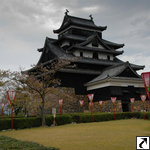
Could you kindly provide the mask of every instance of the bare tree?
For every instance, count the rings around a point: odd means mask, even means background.
[[[56,79],[55,75],[56,73],[59,69],[69,67],[74,68],[75,66],[76,65],[71,65],[70,61],[62,60],[61,59],[56,61],[51,62],[51,65],[49,66],[43,66],[42,64],[34,67],[33,70],[33,72],[25,72],[25,75],[28,75],[24,78],[23,76],[20,80],[21,83],[25,84],[29,87],[31,91],[37,94],[38,94],[42,101],[41,110],[42,122],[42,126],[45,126],[46,124],[45,120],[44,109],[45,99],[48,94],[53,93],[55,92],[54,88],[60,85],[61,83],[62,82],[58,79]]]
[[[53,95],[58,96],[60,91],[58,91],[55,87],[59,86],[61,83],[60,79],[57,79],[55,75],[61,68],[72,68],[76,67],[76,65],[72,65],[70,61],[66,60],[59,59],[48,62],[50,65],[43,66],[45,65],[42,64],[33,66],[32,71],[27,71],[21,72],[23,71],[16,72],[18,71],[12,72],[10,70],[6,71],[0,71],[0,84],[3,85],[5,84],[7,89],[5,89],[5,91],[9,90],[8,87],[7,83],[9,82],[9,85],[11,89],[17,90],[17,95],[15,104],[20,106],[26,108],[30,106],[34,109],[33,106],[35,107],[39,106],[40,103],[39,103],[41,99],[41,104],[40,106],[41,110],[42,122],[42,126],[44,126],[46,125],[44,112],[45,102],[46,97],[49,97],[49,93],[53,98],[55,97],[51,95]],[[6,82],[2,80],[4,76],[7,77],[7,81]],[[40,98],[39,102],[37,104],[37,99],[38,99]],[[73,59],[72,62],[74,61]],[[63,94],[62,92],[61,95]]]

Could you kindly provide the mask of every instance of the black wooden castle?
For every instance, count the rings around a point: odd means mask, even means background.
[[[62,24],[59,29],[53,31],[56,34],[58,34],[58,39],[46,38],[45,43],[43,48],[38,49],[39,52],[41,52],[41,56],[37,64],[49,65],[51,59],[51,61],[58,59],[67,59],[71,61],[73,58],[78,57],[74,63],[78,66],[75,68],[63,68],[58,71],[55,77],[59,77],[61,80],[61,87],[70,87],[74,88],[77,95],[86,95],[89,93],[95,93],[94,100],[95,102],[101,100],[110,100],[110,97],[114,96],[118,98],[117,99],[122,101],[122,105],[123,111],[128,111],[128,105],[130,102],[130,98],[133,97],[137,100],[139,100],[141,94],[145,94],[144,86],[140,75],[135,72],[145,67],[127,62],[124,62],[116,57],[120,55],[125,51],[119,49],[124,48],[124,44],[119,44],[103,39],[102,33],[108,28],[105,26],[99,26],[95,25],[92,15],[90,15],[90,19],[86,19],[72,16],[68,15],[68,10],[65,14]],[[27,71],[33,71],[32,69]]]

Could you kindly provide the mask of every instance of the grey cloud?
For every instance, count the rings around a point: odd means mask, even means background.
[[[148,48],[150,46],[149,42],[150,36],[150,28],[149,30],[150,22],[150,1],[148,0],[140,1],[142,0],[126,0],[124,1],[116,0],[78,0],[24,0],[0,0],[0,47],[3,52],[0,56],[0,68],[10,69],[12,68],[17,70],[20,65],[24,67],[29,68],[31,64],[36,63],[40,57],[40,53],[36,52],[37,48],[43,47],[45,38],[47,36],[54,38],[58,36],[53,34],[53,29],[57,29],[61,25],[64,15],[65,10],[68,9],[69,11],[69,15],[86,18],[89,18],[89,14],[93,14],[94,21],[96,25],[108,26],[107,30],[103,32],[104,39],[112,41],[118,43],[125,43],[124,51],[126,56],[134,55],[136,53],[141,53],[141,51],[144,51],[145,57],[149,55]],[[7,63],[3,63],[7,60]]]

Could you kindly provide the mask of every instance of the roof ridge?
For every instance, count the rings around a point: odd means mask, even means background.
[[[90,21],[94,23],[91,19],[87,19],[79,17],[68,15],[65,16],[68,17],[78,19]]]
[[[112,69],[113,68],[114,68],[125,65],[128,61],[126,62],[122,62],[115,65],[113,65],[102,70],[102,72],[108,70]]]

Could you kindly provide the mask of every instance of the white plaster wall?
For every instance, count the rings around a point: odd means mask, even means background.
[[[80,51],[77,50],[72,53],[76,56],[80,56]]]
[[[98,53],[98,55],[99,59],[103,59],[106,60],[107,59],[107,55],[103,53]]]
[[[108,55],[110,56],[110,60],[113,60],[113,55]]]
[[[85,46],[87,47],[92,47],[97,48],[106,49],[99,43],[98,42],[98,47],[96,47],[92,46],[92,43],[90,43]]]
[[[108,60],[107,59],[108,54],[100,53],[98,53],[99,60],[100,59]],[[109,53],[110,59],[111,60],[113,60],[113,55],[110,55]]]
[[[87,91],[100,88],[110,86],[110,83],[108,81],[107,83],[103,83],[89,86],[87,87]]]
[[[83,50],[85,51],[77,50],[72,53],[76,56],[80,56],[80,52],[83,52],[83,57],[89,58],[93,58],[93,53],[95,52],[91,51],[87,51]],[[102,53],[98,52],[98,58],[101,59],[107,60],[107,54]],[[113,55],[108,55],[110,56],[110,60],[113,60]]]
[[[83,51],[83,57],[92,58],[93,56],[93,52],[89,51]]]
[[[142,80],[141,82],[139,81],[140,82],[136,81],[138,82],[134,81],[129,81],[125,80],[127,81],[107,81],[109,82],[106,81],[102,83],[97,83],[93,85],[88,86],[87,88],[88,92],[90,90],[92,90],[105,87],[110,86],[120,86],[125,87],[129,86],[140,87],[144,87]]]
[[[92,58],[93,57],[93,53],[89,51],[85,51],[77,50],[72,53],[76,56],[80,56],[80,52],[83,52],[83,57]]]

